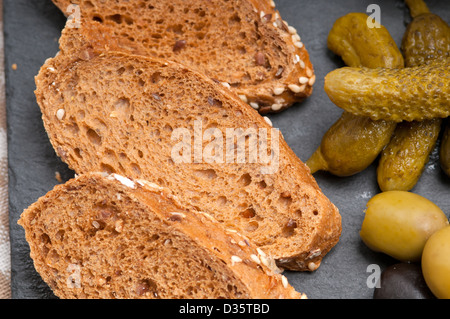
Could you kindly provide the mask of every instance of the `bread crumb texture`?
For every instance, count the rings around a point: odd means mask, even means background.
[[[235,0],[157,1],[132,0],[127,2],[92,0],[86,1],[52,0],[65,13],[71,3],[79,5],[83,23],[97,22],[106,28],[126,46],[133,47],[142,54],[179,62],[223,83],[262,113],[279,112],[311,95],[315,77],[309,55],[296,29],[283,20],[271,1]],[[293,90],[293,85],[297,85],[301,77],[309,80]],[[276,94],[280,88],[285,88],[284,92]]]
[[[169,192],[156,190],[136,182],[133,188],[123,183],[120,177],[97,173],[91,173],[86,175],[81,175],[55,188],[32,205],[23,213],[19,222],[24,228],[36,269],[59,298],[152,298],[301,298],[306,296],[297,292],[290,286],[285,278],[265,265],[255,263],[251,256],[258,253],[254,246],[248,242],[243,246],[236,244],[244,238],[234,233],[227,233],[221,225],[200,213],[188,210],[172,199]]]
[[[36,79],[36,96],[42,112],[44,124],[57,154],[78,174],[96,171],[119,174],[129,178],[148,180],[173,190],[176,195],[191,206],[211,215],[222,223],[241,232],[274,257],[281,267],[296,270],[310,270],[309,262],[319,264],[324,255],[337,243],[341,230],[341,219],[337,209],[322,192],[306,166],[298,158],[279,134],[279,150],[276,163],[277,169],[271,174],[264,174],[262,169],[268,166],[260,161],[255,163],[248,160],[243,163],[233,162],[199,161],[177,162],[173,160],[173,152],[179,142],[174,133],[179,129],[187,130],[193,140],[195,133],[194,128],[199,126],[203,135],[206,130],[217,128],[223,133],[230,128],[253,129],[257,141],[264,139],[270,141],[273,133],[272,128],[256,111],[220,84],[197,72],[175,62],[115,51],[114,43],[108,40],[109,51],[104,49],[103,38],[90,38],[93,33],[80,29],[65,29],[61,41],[61,53],[46,62]],[[205,150],[210,140],[204,138],[200,147]],[[236,142],[224,147],[236,148]],[[310,254],[319,248],[320,254]],[[247,135],[246,144],[252,140]]]

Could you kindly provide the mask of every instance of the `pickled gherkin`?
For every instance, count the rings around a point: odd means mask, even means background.
[[[422,174],[429,159],[430,154],[434,148],[440,132],[441,124],[442,119],[436,119],[414,122],[403,122],[398,125],[391,141],[382,153],[377,171],[377,177],[379,186],[382,191],[400,190],[405,191],[411,190],[416,184]]]
[[[445,118],[450,116],[450,57],[442,60],[435,60],[426,65],[401,69],[395,69],[379,68],[375,69],[344,67],[330,72],[325,78],[324,89],[333,103],[343,109],[356,115],[367,116],[375,120],[383,119],[399,122],[404,121],[423,120],[435,118]]]
[[[415,17],[408,26],[402,41],[402,45],[401,47],[404,55],[406,67],[417,66],[427,64],[437,59],[441,59],[450,57],[450,28],[446,22],[441,19],[438,15],[430,13],[424,13]]]
[[[358,116],[344,111],[342,116],[333,124],[323,137],[320,145],[306,163],[310,168],[312,173],[321,170],[327,171],[337,176],[348,176],[356,174],[368,167],[377,157],[388,142],[396,126],[396,122],[380,120],[375,121],[367,117]],[[361,13],[350,13],[336,20],[327,39],[329,49],[341,57],[348,66],[359,67],[365,66],[370,67],[402,68],[404,64],[403,56],[385,26],[378,28],[369,28],[367,24],[368,15]]]
[[[404,59],[398,47],[387,29],[383,25],[378,28],[369,28],[367,24],[368,15],[361,13],[350,13],[338,19],[337,19],[329,33],[327,40],[327,45],[330,50],[341,57],[347,66],[354,67],[362,67],[375,68],[379,67],[394,68],[404,67]]]
[[[377,172],[377,178],[379,186],[382,191],[399,190],[406,191],[410,190],[415,186],[423,172],[437,141],[440,132],[442,120],[437,118],[431,120],[404,122],[398,125],[391,141],[382,152]],[[407,28],[402,41],[402,47],[407,67],[422,65],[434,60],[448,57],[450,50],[450,27],[439,17],[429,12],[427,7],[422,0],[410,0],[408,3],[413,19]]]
[[[373,162],[381,151],[389,141],[396,126],[390,122],[382,120],[378,121],[374,121],[366,117],[356,116],[345,111],[337,122],[327,131],[323,137],[319,148],[306,163],[313,173],[319,170],[325,170],[337,176],[348,176],[353,175],[363,170]]]

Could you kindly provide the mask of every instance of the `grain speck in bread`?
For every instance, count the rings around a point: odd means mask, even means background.
[[[337,209],[323,193],[306,166],[294,153],[279,134],[277,169],[269,174],[263,173],[267,165],[259,161],[230,162],[200,161],[177,162],[173,158],[173,151],[180,141],[171,134],[178,129],[186,129],[194,139],[196,125],[200,123],[202,137],[209,128],[216,128],[225,133],[227,129],[240,128],[246,130],[253,127],[257,142],[263,139],[262,129],[267,133],[267,140],[276,140],[277,134],[259,113],[222,85],[197,72],[175,62],[113,51],[115,44],[102,37],[91,39],[92,34],[83,29],[65,28],[61,40],[60,54],[46,61],[36,79],[36,98],[42,112],[43,122],[56,153],[78,174],[96,171],[115,173],[129,177],[150,180],[170,189],[185,203],[214,217],[228,228],[236,230],[249,238],[264,251],[275,259],[280,267],[295,270],[316,270],[325,254],[338,242],[341,231],[341,218]],[[205,148],[210,140],[203,140],[201,147]],[[233,154],[236,146],[232,143]]]
[[[259,299],[280,298],[307,298],[304,294],[295,291],[284,276],[260,261],[260,255],[253,243],[236,233],[228,232],[208,215],[187,209],[171,195],[171,191],[153,185],[146,181],[133,181],[122,176],[97,173],[91,173],[77,177],[57,186],[23,212],[18,223],[24,228],[35,268],[58,297],[65,299],[81,298],[110,299],[159,298],[163,299],[184,298],[255,298]]]
[[[71,3],[79,5],[80,13],[83,19],[98,22],[110,29],[111,33],[125,41],[133,43],[145,54],[179,62],[227,85],[261,113],[279,112],[311,95],[315,77],[308,53],[296,29],[283,20],[272,1],[262,0],[202,0],[180,1],[157,0],[147,1],[139,0],[117,1],[87,0],[52,0],[68,16],[67,8]],[[299,78],[308,77],[308,82],[299,85]]]

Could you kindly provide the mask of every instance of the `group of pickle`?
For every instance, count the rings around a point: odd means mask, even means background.
[[[332,102],[344,110],[342,115],[323,136],[320,146],[307,162],[313,174],[320,170],[327,171],[338,176],[349,176],[359,173],[369,166],[380,156],[377,172],[378,185],[382,191],[395,190],[410,190],[415,186],[423,172],[440,134],[443,119],[450,116],[450,26],[437,15],[430,12],[422,0],[406,0],[411,12],[412,19],[407,28],[401,44],[402,53],[386,28],[382,25],[372,28],[367,25],[368,16],[363,13],[351,13],[338,19],[332,27],[327,40],[329,49],[341,57],[348,67],[339,68],[326,75],[324,89]],[[440,161],[445,172],[450,176],[450,129],[447,125],[440,147]]]
[[[450,176],[450,123],[445,123],[450,115],[450,26],[437,15],[432,14],[423,0],[405,0],[412,18],[405,31],[400,50],[385,27],[381,25],[371,29],[367,23],[368,15],[361,13],[351,13],[337,19],[330,32],[327,40],[329,49],[341,57],[347,66],[330,72],[325,78],[325,91],[333,103],[344,110],[343,114],[324,136],[319,147],[307,162],[312,173],[322,170],[338,176],[350,176],[363,171],[378,158],[377,181],[382,192],[374,196],[368,203],[360,234],[362,240],[371,249],[387,254],[401,262],[418,263],[427,286],[436,298],[450,298],[450,228],[448,219],[439,207],[420,195],[410,192],[418,182],[429,160],[431,152],[435,149],[442,128],[444,131],[439,148],[439,161],[444,172]]]

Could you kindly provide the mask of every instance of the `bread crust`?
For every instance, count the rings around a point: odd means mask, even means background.
[[[231,4],[220,1],[201,1],[189,2],[194,8],[211,8],[217,12],[228,12],[228,4],[235,9],[234,15],[222,17],[219,13],[216,21],[210,21],[204,14],[195,18],[195,23],[202,25],[201,34],[217,32],[212,26],[223,23],[227,24],[235,18],[243,25],[243,29],[250,29],[249,26],[257,25],[251,40],[248,35],[243,39],[236,34],[230,35],[234,42],[226,45],[236,47],[227,59],[220,54],[224,49],[217,39],[224,38],[229,28],[233,33],[232,24],[211,40],[207,37],[197,40],[194,33],[178,34],[179,42],[170,39],[174,36],[170,31],[174,24],[182,28],[187,18],[187,14],[172,14],[166,10],[165,14],[152,12],[162,3],[164,8],[179,4],[156,1],[147,2],[145,7],[140,6],[142,0],[133,0],[122,6],[115,5],[105,1],[61,0],[52,1],[68,16],[67,8],[72,3],[79,5],[82,17],[88,23],[93,20],[99,21],[123,42],[128,42],[138,47],[141,54],[160,57],[184,64],[222,83],[244,101],[256,109],[262,114],[280,112],[311,95],[316,78],[309,54],[295,28],[282,19],[272,0],[233,0]],[[139,21],[152,20],[155,14],[160,17],[160,23],[155,25]],[[134,13],[136,7],[140,7],[139,14]],[[155,34],[154,38],[150,38],[149,34]],[[135,26],[139,24],[139,29]]]
[[[266,256],[263,256],[249,239],[235,232],[228,231],[207,214],[186,208],[169,190],[143,180],[132,180],[116,174],[88,173],[58,185],[23,212],[18,222],[25,230],[26,238],[30,246],[30,253],[36,269],[59,298],[208,298],[212,297],[269,299],[274,298],[306,299],[306,294],[297,293]],[[162,243],[154,247],[159,250],[165,254],[153,254],[161,260],[152,260],[152,265],[160,265],[168,282],[182,278],[182,274],[170,268],[163,268],[165,261],[176,257],[168,256],[164,246],[174,245],[180,237],[186,244],[185,258],[193,263],[198,263],[189,255],[195,252],[187,250],[191,247],[199,248],[194,254],[203,256],[202,263],[206,263],[205,272],[222,270],[222,274],[214,274],[215,278],[227,277],[227,284],[237,287],[234,294],[231,290],[227,296],[211,292],[211,297],[204,293],[189,295],[180,287],[171,291],[165,281],[161,281],[158,272],[151,269],[151,265],[141,262],[141,268],[128,267],[127,262],[109,259],[96,263],[97,256],[106,256],[110,253],[116,254],[122,244],[132,253],[149,238],[167,236],[159,239]],[[151,220],[150,226],[157,225],[155,229],[149,230],[149,234],[133,242],[125,228],[137,228],[149,227],[139,223],[139,219]],[[79,266],[79,281],[76,287],[67,284],[71,265]],[[207,282],[193,278],[190,283],[180,280],[179,284],[192,284],[199,291],[208,291]],[[87,242],[95,242],[101,239],[105,246],[85,246],[83,240],[78,235],[76,228],[90,238]],[[91,213],[97,202],[102,202],[98,215]],[[129,276],[125,287],[120,285],[122,276]],[[88,278],[88,274],[98,275],[93,282]],[[139,284],[143,282],[152,282],[152,286]],[[114,230],[109,228],[108,223],[113,223]],[[200,277],[209,275],[202,273],[196,273]],[[121,206],[115,202],[125,202]],[[211,284],[220,286],[218,282]],[[159,236],[155,231],[160,230]]]

